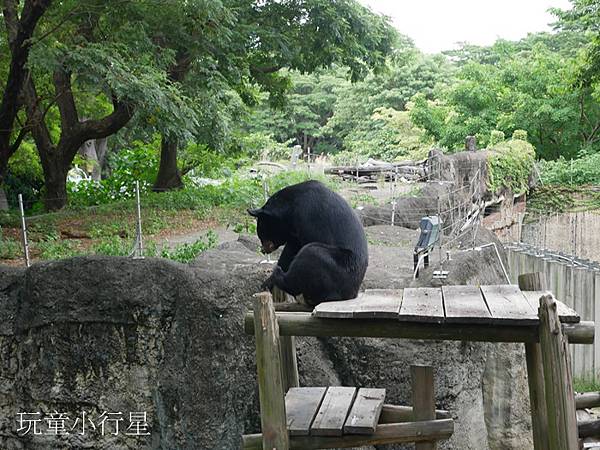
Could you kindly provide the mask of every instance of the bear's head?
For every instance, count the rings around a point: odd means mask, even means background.
[[[286,225],[274,214],[264,208],[252,209],[248,209],[247,212],[252,216],[257,218],[257,233],[261,243],[261,249],[263,253],[267,254],[271,253],[288,241]]]

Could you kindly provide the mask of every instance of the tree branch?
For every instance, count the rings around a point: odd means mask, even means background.
[[[53,80],[55,88],[56,98],[56,102],[60,112],[61,120],[61,125],[63,133],[74,127],[79,121],[78,115],[71,86],[71,73],[59,68],[53,72]]]

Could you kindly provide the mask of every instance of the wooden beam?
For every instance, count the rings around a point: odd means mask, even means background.
[[[410,406],[403,406],[384,404],[381,413],[379,423],[381,424],[405,422],[414,421],[414,417],[413,408]],[[452,417],[449,411],[436,409],[436,419],[450,419]]]
[[[600,392],[585,392],[587,393],[575,394],[575,401],[576,409],[580,409],[591,408],[600,406]]]
[[[310,436],[294,436],[290,437],[290,449],[295,450],[304,450],[338,448],[348,448],[384,444],[418,442],[447,439],[452,436],[454,429],[454,421],[450,419],[379,425],[375,433],[371,436],[359,435],[351,435],[326,437]],[[243,435],[243,450],[262,450],[261,442],[262,434]]]
[[[433,368],[430,366],[422,366],[412,365],[410,368],[412,384],[412,397],[414,420],[419,421],[435,419],[435,404],[434,391]],[[428,442],[416,443],[415,450],[435,450],[437,447],[435,441]]]
[[[402,322],[391,319],[325,319],[313,317],[310,313],[296,312],[282,312],[277,314],[277,319],[281,335],[297,336],[346,337],[370,337],[469,341],[496,342],[539,342],[539,332],[537,326],[495,326],[476,324],[439,324]],[[570,343],[579,343],[586,344],[593,343],[594,333],[594,322],[581,322],[577,324],[565,324],[563,327]],[[247,314],[245,320],[245,331],[249,334],[254,334],[254,325],[252,314]]]
[[[591,420],[593,421],[581,422],[577,424],[578,430],[578,434],[579,438],[596,437],[600,437],[600,420]]]
[[[527,369],[530,403],[530,410],[532,421],[533,441],[535,450],[545,450],[549,448],[548,437],[548,426],[547,407],[545,393],[543,365],[540,343],[525,343]],[[536,272],[534,273],[523,274],[518,277],[519,287],[522,291],[540,291],[547,289],[545,273]]]
[[[539,311],[540,321],[540,341],[544,372],[546,399],[548,414],[548,438],[550,450],[578,450],[578,436],[572,383],[572,379],[567,340],[563,335],[557,312],[557,307],[552,296],[548,295],[541,298]]]
[[[280,354],[283,380],[284,392],[287,392],[290,388],[299,387],[299,376],[297,362],[295,339],[294,336],[280,336]],[[273,300],[275,309],[277,304],[281,305],[286,304],[295,304],[293,303],[286,303],[287,295],[286,293],[277,287],[274,287],[273,292]]]
[[[279,344],[279,331],[271,296],[269,293],[261,293],[256,296],[254,304],[254,316],[256,347],[256,356],[261,416],[261,424],[263,433],[262,446],[263,450],[289,450],[289,441],[286,423],[286,417]]]

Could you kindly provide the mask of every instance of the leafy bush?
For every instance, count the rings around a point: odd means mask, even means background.
[[[7,174],[5,180],[5,190],[10,207],[18,208],[18,194],[22,194],[24,203],[26,208],[36,201],[44,184],[43,172],[37,152],[34,145],[28,141],[24,141],[9,161]]]
[[[164,249],[161,253],[161,257],[170,259],[185,263],[189,263],[195,259],[204,251],[215,247],[217,243],[217,235],[211,230],[209,230],[204,238],[200,239],[193,243],[186,243],[177,245],[174,250]]]
[[[492,130],[490,138],[490,146],[494,147],[493,146],[502,142],[505,140],[505,133],[499,130]],[[513,138],[514,140],[514,136],[513,134]]]
[[[499,193],[504,188],[508,189],[516,194],[528,191],[528,181],[533,167],[535,155],[535,150],[533,146],[525,141],[512,139],[497,144],[491,148],[491,155],[488,161],[488,167],[489,177],[488,182],[490,190],[495,193]]]
[[[3,234],[1,226],[0,228],[0,259],[14,259],[22,255],[22,250],[20,242],[11,238],[5,237]]]
[[[44,260],[50,260],[61,259],[80,255],[82,253],[78,248],[79,240],[61,240],[60,236],[52,235],[47,235],[44,240],[37,242],[34,246],[39,252],[39,257]]]
[[[132,251],[134,243],[132,239],[123,239],[118,236],[110,236],[112,237],[105,238],[93,245],[91,249],[94,254],[110,256],[128,256]]]
[[[274,160],[289,159],[291,156],[291,147],[288,145],[292,142],[280,143],[275,140],[272,134],[268,134],[263,132],[254,132],[238,137],[237,141],[240,150],[249,156],[252,160],[259,160],[263,159]]]
[[[109,155],[109,164],[112,169],[111,176],[100,181],[83,181],[79,183],[67,183],[69,202],[71,206],[79,207],[104,204],[127,198],[134,198],[136,181],[140,181],[140,191],[145,192],[149,190],[156,176],[159,158],[159,144],[157,140],[148,144],[135,140],[130,148],[123,149],[117,153]]]
[[[574,186],[588,184],[596,184],[600,183],[600,153],[593,153],[577,159],[567,160],[562,157],[554,161],[540,161],[540,169],[542,181],[549,184],[560,184]]]

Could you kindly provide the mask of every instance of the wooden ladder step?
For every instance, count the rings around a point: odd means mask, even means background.
[[[369,388],[360,388],[357,394],[355,401],[345,422],[343,430],[345,434],[371,434],[375,433],[385,398],[386,393],[385,389]]]
[[[310,434],[314,436],[341,436],[343,433],[343,427],[356,395],[357,389],[354,387],[339,387],[337,386],[328,388],[310,430]]]

